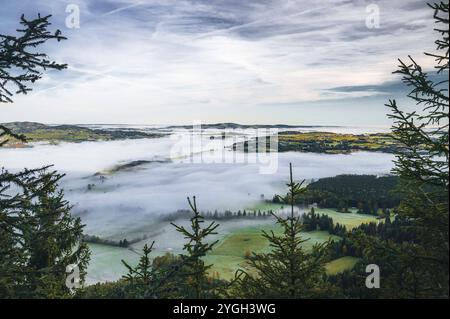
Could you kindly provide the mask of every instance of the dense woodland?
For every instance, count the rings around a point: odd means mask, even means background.
[[[183,253],[178,255],[169,254],[155,258],[150,257],[154,245],[145,246],[138,265],[122,261],[127,274],[119,281],[69,289],[66,285],[66,266],[73,263],[79,266],[82,285],[89,260],[89,248],[83,240],[83,226],[80,219],[72,217],[70,204],[66,200],[58,182],[64,177],[50,167],[36,168],[12,174],[5,169],[0,172],[0,298],[324,298],[448,298],[448,211],[448,168],[449,150],[448,127],[448,79],[444,84],[431,82],[427,73],[410,57],[408,61],[399,60],[398,74],[402,75],[404,83],[411,89],[410,100],[416,104],[416,111],[408,113],[402,110],[394,99],[388,102],[393,134],[402,147],[396,154],[394,177],[340,177],[322,180],[305,187],[304,182],[295,182],[292,166],[287,186],[288,193],[276,198],[292,211],[288,216],[273,215],[282,233],[263,232],[262,236],[270,242],[272,248],[269,252],[249,254],[247,259],[250,271],[238,270],[233,281],[222,280],[209,272],[211,267],[202,260],[214,247],[216,242],[208,240],[210,236],[221,231],[216,220],[205,221],[195,198],[188,198],[187,204],[190,209],[190,223],[188,227],[171,224],[185,240]],[[40,79],[45,69],[65,69],[65,65],[50,62],[50,57],[36,51],[44,42],[65,39],[59,31],[48,32],[50,16],[31,20],[21,17],[22,30],[15,36],[0,35],[0,102],[11,103],[15,92],[24,94],[30,90],[29,85]],[[303,218],[294,214],[294,206],[305,199],[317,201],[322,205],[327,205],[328,201],[339,199],[343,202],[342,208],[365,203],[393,209],[380,223],[365,224],[351,230],[343,228],[328,217],[316,215],[313,210]],[[426,55],[436,61],[436,72],[448,75],[449,61],[449,2],[441,2],[430,6],[435,13],[437,39],[435,52]],[[302,245],[305,241],[301,232],[316,229],[326,230],[339,236],[341,240],[328,241],[307,252]],[[354,268],[337,275],[327,275],[324,268],[327,261],[340,256],[354,256],[360,258]],[[382,286],[378,289],[368,289],[365,285],[365,266],[376,263],[382,271]],[[0,127],[0,135],[25,141],[25,137],[17,134],[5,127]],[[392,198],[385,186],[398,192]],[[375,193],[367,191],[372,186]],[[432,129],[426,129],[431,123]]]
[[[379,177],[372,175],[340,175],[335,177],[323,178],[311,183],[307,187],[307,191],[302,195],[297,204],[307,205],[316,203],[319,207],[328,208],[336,208],[342,212],[348,212],[350,208],[356,208],[359,213],[378,215],[380,211],[385,212],[399,205],[401,198],[401,194],[396,189],[398,186],[399,180],[398,176],[383,176]],[[273,200],[277,203],[277,197]]]

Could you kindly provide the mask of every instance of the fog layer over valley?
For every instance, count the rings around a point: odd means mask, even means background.
[[[260,167],[268,163],[230,163],[236,154],[228,147],[235,141],[253,135],[252,130],[235,131],[235,138],[222,139],[219,130],[208,130],[191,138],[189,132],[174,129],[171,136],[161,138],[97,142],[63,143],[57,145],[35,144],[32,148],[10,149],[0,149],[1,165],[14,172],[24,168],[35,168],[54,163],[54,169],[66,174],[61,183],[67,198],[74,207],[73,214],[80,217],[85,225],[85,233],[107,239],[115,240],[140,238],[144,235],[147,239],[133,245],[136,250],[146,241],[157,240],[156,247],[159,252],[181,249],[183,237],[175,233],[167,221],[162,221],[160,217],[187,208],[186,196],[196,195],[199,208],[203,211],[241,210],[252,207],[264,198],[271,199],[274,194],[281,194],[285,191],[289,162],[293,164],[295,178],[308,180],[341,174],[388,174],[392,167],[393,154],[361,152],[334,155],[326,154],[289,152],[271,155],[278,167],[274,174],[260,174]],[[120,259],[126,254],[138,255],[124,249],[93,245],[90,282],[120,277],[120,270],[113,268],[103,274],[99,269],[104,264],[110,265],[111,258],[117,259],[120,269]],[[220,233],[226,233],[227,229],[246,226],[240,220],[221,223]],[[194,147],[180,147],[181,151],[174,152],[174,145],[189,145],[193,142]],[[269,220],[253,221],[260,223],[273,222]],[[202,148],[197,146],[201,140]]]
[[[154,217],[187,208],[186,196],[196,195],[202,210],[235,210],[250,207],[260,200],[262,193],[267,200],[284,191],[285,182],[288,175],[288,163],[292,162],[296,179],[314,179],[341,174],[387,174],[392,167],[393,155],[380,153],[359,152],[348,155],[340,154],[336,155],[292,152],[277,154],[278,168],[274,174],[260,174],[260,167],[268,164],[258,163],[219,163],[223,157],[229,162],[233,160],[233,151],[223,148],[222,141],[210,140],[210,137],[219,132],[212,130],[193,139],[203,139],[203,153],[194,141],[193,157],[189,158],[189,148],[181,149],[184,153],[177,157],[170,153],[174,145],[189,133],[179,131],[170,137],[163,138],[99,142],[65,143],[57,145],[36,145],[32,148],[0,150],[1,165],[14,171],[26,168],[35,168],[54,163],[54,168],[68,175],[61,181],[67,197],[74,206],[74,214],[81,216],[86,225],[86,232],[104,237],[122,238],[137,228],[141,229],[144,224],[151,224]],[[227,141],[225,145],[231,145],[233,141]],[[244,131],[242,136],[251,134]]]

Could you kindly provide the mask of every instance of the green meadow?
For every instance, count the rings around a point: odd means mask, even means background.
[[[219,241],[219,242],[212,252],[205,257],[205,263],[215,265],[211,268],[211,272],[218,272],[221,278],[226,279],[230,279],[234,276],[236,269],[246,269],[246,262],[245,257],[249,255],[253,252],[258,253],[270,251],[270,246],[268,242],[262,235],[262,230],[269,231],[276,233],[280,233],[280,228],[276,226],[265,226],[261,227],[256,226],[238,229],[229,234]],[[339,240],[339,237],[332,235],[325,231],[313,231],[311,232],[304,232],[303,237],[308,240],[303,244],[306,250],[312,249],[313,245],[318,243],[322,243],[328,240]]]
[[[347,230],[351,230],[351,229],[360,225],[364,223],[376,222],[378,221],[376,217],[371,215],[363,214],[358,214],[353,210],[349,213],[341,213],[335,210],[331,209],[326,209],[318,208],[314,210],[318,214],[323,214],[327,215],[333,219],[334,224],[338,223],[346,226]]]
[[[267,252],[271,249],[268,242],[262,235],[262,231],[280,233],[281,229],[276,225],[257,225],[235,229],[221,239],[211,253],[204,259],[206,263],[213,264],[211,271],[219,273],[220,278],[227,279],[232,278],[238,268],[242,269],[246,269],[246,262],[245,257],[254,252],[256,253]],[[376,222],[377,220],[374,216],[359,214],[355,212],[347,213],[341,213],[331,209],[318,209],[314,210],[320,214],[325,214],[333,218],[334,223],[338,223],[346,226],[348,230],[358,226],[363,223]],[[314,231],[310,232],[304,232],[303,237],[308,240],[303,244],[306,250],[310,250],[314,244],[322,243],[328,240],[340,240],[340,237],[332,235],[325,231]],[[350,269],[354,266],[358,259],[353,257],[347,256],[329,262],[326,266],[327,273],[334,274]],[[283,208],[282,204],[260,203],[249,209],[250,211],[255,210],[271,210],[276,211]]]
[[[337,211],[333,209],[323,208],[315,208],[315,213],[319,214],[323,214],[327,215],[332,218],[334,223],[338,223],[345,226],[349,230],[360,225],[364,223],[377,222],[377,220],[375,216],[364,214],[357,214],[355,208],[350,208],[350,213],[342,213]],[[247,208],[247,211],[256,211],[260,210],[263,211],[267,211],[271,210],[276,213],[278,210],[288,207],[285,205],[273,203],[261,202],[254,205],[253,207]]]
[[[352,269],[357,262],[358,262],[359,258],[354,257],[350,256],[346,256],[333,260],[326,264],[325,269],[326,267],[326,272],[330,275],[332,275],[340,273],[346,270]]]
[[[254,221],[243,227],[241,223],[223,221],[216,238],[218,242],[211,253],[204,257],[204,261],[208,264],[214,264],[210,272],[223,279],[233,279],[236,269],[246,269],[246,257],[253,252],[257,253],[268,252],[271,248],[268,242],[262,235],[262,231],[280,233],[282,229],[272,220],[265,219],[261,222]],[[98,244],[89,244],[93,256],[89,268],[89,282],[95,282],[101,279],[113,280],[125,274],[126,270],[120,259],[125,259],[133,264],[138,262],[140,252],[144,243],[149,243],[153,240],[166,242],[176,238],[172,245],[174,254],[180,252],[177,247],[182,245],[182,238],[177,236],[171,239],[164,237],[166,233],[164,232],[157,236],[132,245],[129,249]],[[373,216],[350,213],[340,213],[331,209],[320,209],[315,209],[316,213],[325,214],[333,218],[334,222],[344,225],[349,229],[365,223],[378,220]],[[340,237],[334,236],[325,231],[303,232],[303,238],[308,240],[303,243],[305,249],[310,250],[314,244],[324,242],[328,240],[340,240]],[[334,274],[352,268],[358,259],[348,256],[331,261],[326,265],[326,269],[329,274]],[[276,212],[284,209],[283,205],[261,202],[250,208],[246,208],[247,211],[267,211],[272,210]],[[155,257],[166,253],[166,249],[157,249],[151,254]],[[108,269],[108,278],[105,278],[105,269]],[[171,226],[166,225],[168,233],[171,229]]]

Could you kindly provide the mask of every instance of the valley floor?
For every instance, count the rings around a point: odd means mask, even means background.
[[[280,231],[273,218],[261,219],[243,219],[242,220],[218,221],[220,225],[218,229],[219,234],[211,239],[219,241],[211,253],[207,255],[204,259],[207,264],[213,264],[210,273],[223,279],[233,279],[236,269],[246,269],[246,257],[252,252],[266,252],[270,249],[268,241],[261,234],[262,230],[278,232]],[[127,248],[114,247],[96,244],[90,244],[92,255],[88,271],[87,284],[99,282],[116,280],[125,274],[126,270],[121,261],[123,259],[132,264],[138,262],[140,251],[144,244],[155,240],[155,248],[154,257],[168,252],[175,253],[181,252],[183,237],[176,232],[167,222],[162,232],[155,236],[134,244]],[[362,224],[378,220],[373,216],[353,213],[340,213],[331,209],[319,209],[315,210],[317,214],[325,214],[333,218],[334,222],[346,226],[349,230]],[[304,232],[304,238],[308,239],[304,244],[304,248],[309,251],[315,243],[322,243],[330,239],[335,240],[341,240],[338,236],[331,235],[325,231]],[[331,261],[326,265],[326,269],[329,274],[335,274],[347,269],[351,269],[357,261],[355,257],[347,256]],[[254,209],[272,209],[279,212],[283,210],[281,205],[261,203],[254,206]],[[183,223],[182,220],[176,223]]]

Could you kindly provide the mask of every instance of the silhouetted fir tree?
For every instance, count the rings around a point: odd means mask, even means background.
[[[150,255],[153,250],[153,246],[156,242],[152,242],[149,247],[146,243],[142,249],[142,255],[140,259],[138,264],[134,267],[130,266],[127,262],[122,259],[122,264],[128,269],[128,273],[122,277],[128,280],[134,285],[142,285],[149,286],[153,278],[153,271],[152,262],[150,258]]]
[[[192,297],[198,299],[209,297],[211,297],[211,289],[213,288],[208,281],[208,271],[212,265],[206,265],[202,259],[207,253],[211,251],[213,247],[218,241],[210,242],[206,242],[206,238],[211,235],[216,234],[215,230],[220,226],[213,221],[205,227],[201,227],[204,222],[204,218],[197,209],[196,198],[195,195],[192,200],[188,197],[187,199],[193,214],[190,220],[190,229],[171,223],[176,229],[179,232],[188,240],[182,249],[187,253],[180,256],[183,267],[180,275],[186,278],[187,286],[191,288],[192,294],[184,297]]]
[[[37,52],[35,49],[49,40],[55,40],[59,41],[67,39],[61,35],[60,29],[53,33],[47,30],[51,23],[49,22],[50,16],[41,17],[39,14],[37,19],[27,20],[22,14],[21,21],[22,29],[17,29],[18,35],[6,35],[0,34],[0,102],[12,102],[11,98],[14,93],[9,86],[16,86],[16,94],[25,94],[31,90],[28,84],[33,83],[40,79],[43,75],[42,70],[53,69],[61,70],[68,66],[65,64],[60,64],[50,61],[45,53]]]
[[[121,261],[129,271],[123,278],[124,282],[120,281],[110,287],[105,287],[101,285],[84,290],[80,297],[96,297],[99,293],[102,297],[139,298],[206,298],[217,297],[226,286],[223,281],[218,280],[216,276],[209,276],[208,271],[212,265],[206,265],[202,259],[213,247],[218,241],[206,242],[207,237],[216,233],[215,231],[219,225],[214,222],[203,228],[204,218],[197,208],[196,199],[194,196],[192,200],[188,197],[188,202],[193,214],[190,220],[190,228],[170,223],[188,240],[183,249],[185,253],[177,256],[169,254],[152,260],[150,258],[154,243],[144,246],[142,255],[138,264],[134,267],[124,260]]]
[[[178,281],[176,279],[180,268],[180,261],[174,256],[170,254],[152,259],[151,255],[155,241],[149,245],[145,244],[143,248],[141,256],[137,265],[133,266],[125,260],[121,260],[122,264],[126,267],[128,271],[126,275],[122,276],[121,280],[117,281],[115,285],[106,289],[101,289],[100,285],[95,285],[98,287],[89,287],[80,294],[81,297],[95,297],[137,299],[150,299],[179,297],[178,291],[179,287],[175,288],[173,284]],[[95,290],[106,290],[100,292]]]
[[[32,171],[26,171],[16,174],[10,174],[4,171],[0,174],[0,260],[0,295],[4,297],[49,298],[64,297],[69,296],[71,292],[66,286],[66,268],[69,264],[78,266],[80,273],[80,283],[83,283],[90,254],[87,244],[82,242],[82,232],[84,226],[79,218],[72,217],[70,213],[71,207],[65,199],[62,191],[58,189],[58,182],[64,176],[45,169],[40,169]]]
[[[69,264],[75,264],[79,267],[82,284],[89,257],[89,250],[81,240],[83,226],[78,218],[73,218],[70,214],[70,205],[64,199],[63,192],[58,189],[58,183],[62,176],[54,171],[49,171],[47,166],[39,169],[27,170],[13,174],[3,169],[0,174],[0,297],[62,297],[70,295],[70,290],[65,286],[66,268]],[[17,35],[0,35],[0,103],[11,103],[14,94],[25,94],[31,90],[29,85],[39,80],[46,69],[63,70],[67,65],[50,61],[45,53],[37,52],[37,48],[49,40],[65,40],[58,29],[54,34],[47,30],[50,25],[49,16],[42,17],[38,15],[38,19],[28,20],[22,15],[20,22],[22,26]],[[25,142],[27,137],[15,133],[0,124],[0,147],[5,145],[10,137]]]
[[[400,69],[396,73],[403,75],[403,82],[413,88],[408,96],[419,105],[423,106],[423,110],[410,113],[402,112],[394,99],[388,105],[393,113],[389,116],[395,121],[392,129],[398,141],[402,143],[403,149],[396,157],[394,170],[401,178],[401,189],[406,197],[399,207],[399,214],[414,219],[415,230],[423,237],[424,245],[431,245],[426,249],[428,253],[432,253],[443,262],[448,264],[448,196],[449,174],[449,103],[448,88],[449,50],[449,4],[443,2],[431,6],[435,11],[435,18],[439,28],[435,29],[441,34],[442,38],[436,40],[437,54],[426,53],[437,60],[437,73],[442,75],[442,80],[438,82],[431,81],[428,74],[410,57],[410,65],[405,64],[400,59]]]
[[[302,245],[309,239],[303,239],[301,232],[303,228],[300,217],[294,215],[294,204],[300,194],[304,191],[303,182],[297,183],[293,181],[292,168],[290,163],[290,181],[287,185],[290,192],[284,197],[279,197],[280,202],[290,205],[291,211],[289,217],[283,218],[273,214],[282,230],[281,234],[263,231],[263,235],[270,243],[271,251],[267,253],[253,253],[248,259],[248,270],[242,270],[237,273],[238,278],[235,291],[239,296],[251,298],[311,298],[322,296],[325,291],[324,274],[324,261],[327,243],[314,246],[311,253],[306,252]]]
[[[51,16],[41,17],[39,14],[37,19],[27,20],[22,14],[20,23],[23,27],[17,30],[18,35],[8,35],[0,34],[0,103],[9,103],[13,102],[12,98],[14,94],[26,94],[32,89],[28,86],[42,78],[43,72],[48,69],[62,70],[68,66],[65,64],[59,64],[53,61],[50,61],[45,53],[36,52],[36,48],[50,40],[55,40],[59,41],[67,39],[61,35],[60,29],[52,33],[47,29],[51,24],[49,20]],[[0,138],[11,137],[24,141],[24,136],[15,134],[0,124]],[[7,142],[0,139],[0,147]]]
[[[392,129],[394,138],[402,144],[402,149],[396,156],[394,172],[400,176],[400,184],[399,191],[403,194],[403,198],[397,211],[398,217],[408,222],[407,231],[416,237],[415,242],[406,242],[396,243],[389,240],[385,242],[375,238],[362,235],[355,236],[355,241],[365,248],[365,257],[368,263],[377,263],[380,267],[382,275],[381,289],[377,289],[378,296],[396,298],[420,298],[439,297],[448,298],[449,224],[448,188],[449,174],[449,107],[448,84],[449,54],[449,2],[442,2],[429,5],[434,11],[434,16],[440,38],[436,40],[437,52],[425,55],[435,58],[437,74],[443,78],[438,82],[431,80],[430,75],[410,56],[408,62],[400,61],[399,70],[394,73],[403,75],[403,82],[412,89],[408,96],[421,108],[411,112],[402,111],[395,100],[390,100],[388,106],[391,112],[389,116],[394,122]]]

